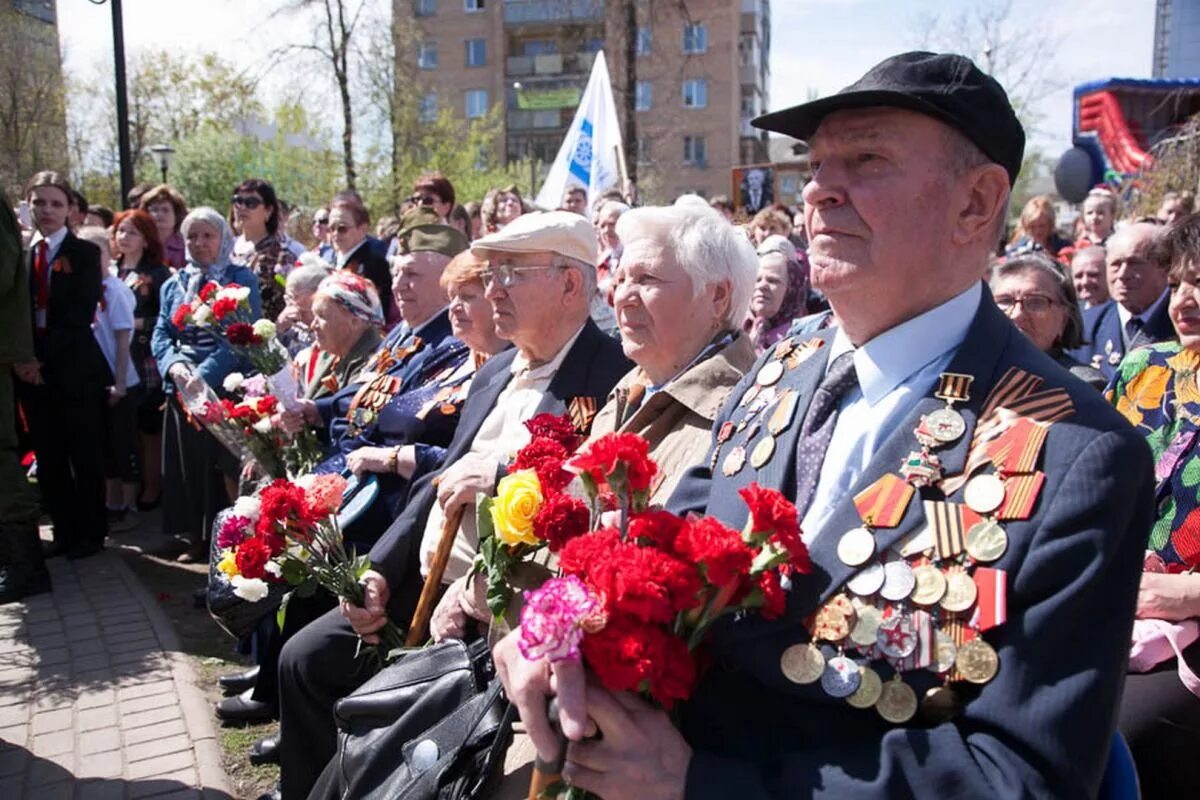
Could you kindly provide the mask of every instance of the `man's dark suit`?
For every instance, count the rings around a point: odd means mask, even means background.
[[[105,389],[112,381],[111,372],[91,328],[103,291],[99,248],[68,233],[50,262],[50,283],[45,332],[35,333],[34,344],[44,383],[39,387],[17,381],[18,398],[28,421],[38,461],[38,484],[55,529],[55,544],[64,548],[103,543],[107,530],[102,444],[104,435]],[[33,289],[33,254],[32,250],[24,258]]]
[[[373,673],[373,666],[355,655],[359,639],[339,611],[333,610],[304,629],[285,646],[280,663],[279,678],[281,705],[281,787],[285,800],[304,797],[336,749],[335,731],[332,724],[332,704],[362,684]],[[403,626],[409,622],[421,589],[417,558],[420,541],[438,492],[433,481],[442,470],[422,476],[414,485],[406,508],[374,546],[370,554],[373,567],[386,577],[391,591],[389,617]],[[617,341],[605,335],[589,320],[570,349],[537,408],[537,413],[564,413],[573,398],[589,398],[599,409],[618,380],[632,368]],[[448,467],[468,452],[483,423],[512,377],[510,368],[517,351],[512,348],[490,359],[476,374],[443,467]]]
[[[1116,301],[1112,300],[1084,311],[1083,316],[1085,345],[1069,352],[1077,361],[1100,370],[1108,380],[1113,379],[1123,354],[1137,347],[1174,339],[1176,334],[1168,313],[1169,291],[1152,305],[1145,318],[1145,324],[1126,349],[1123,342],[1122,327]]]
[[[994,566],[1008,572],[1008,622],[986,634],[1000,656],[999,674],[981,689],[958,689],[968,703],[959,717],[935,727],[915,722],[891,727],[873,709],[859,710],[823,694],[818,685],[792,685],[781,672],[780,657],[786,647],[809,639],[803,620],[856,572],[838,559],[835,548],[842,533],[861,524],[851,497],[886,473],[893,473],[916,444],[913,432],[921,416],[945,405],[929,395],[883,441],[858,484],[851,489],[810,544],[813,573],[794,578],[784,618],[768,622],[754,615],[717,625],[711,667],[683,714],[683,732],[695,751],[686,781],[688,798],[769,797],[874,798],[1095,797],[1109,749],[1125,667],[1142,557],[1152,517],[1153,474],[1146,444],[1096,393],[1045,357],[1000,314],[987,293],[947,371],[974,375],[970,401],[957,407],[967,423],[966,435],[940,454],[948,477],[961,472],[980,410],[989,391],[1011,366],[1045,378],[1042,389],[1064,388],[1074,403],[1073,415],[1051,426],[1043,452],[1044,487],[1030,520],[1006,523],[1009,548]],[[795,495],[795,449],[800,420],[826,367],[828,348],[822,348],[780,382],[800,393],[800,412],[779,441],[775,457],[760,470],[745,469],[731,478],[698,467],[685,478],[668,505],[675,511],[704,510],[740,529],[748,513],[736,490],[752,481]],[[876,530],[879,553],[921,526],[925,515],[918,495],[897,528]],[[905,672],[918,697],[938,681],[932,672]],[[732,392],[717,426],[727,417],[757,371]],[[891,671],[873,663],[886,680]]]

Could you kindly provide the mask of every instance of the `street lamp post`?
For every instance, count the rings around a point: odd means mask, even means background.
[[[162,181],[164,184],[168,182],[168,174],[172,159],[175,152],[174,148],[164,144],[154,145],[149,148],[154,161],[156,165],[161,170]]]

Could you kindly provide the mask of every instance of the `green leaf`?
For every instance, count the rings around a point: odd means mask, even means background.
[[[1151,530],[1147,547],[1156,551],[1161,550],[1169,540],[1171,528],[1176,512],[1176,502],[1174,497],[1169,497],[1161,508],[1157,519],[1153,525]]]
[[[480,541],[486,539],[493,539],[495,535],[494,523],[492,518],[491,511],[494,499],[491,497],[482,493],[478,493],[476,499],[476,520],[477,530]]]
[[[1200,484],[1200,460],[1196,459],[1188,459],[1186,464],[1181,474],[1181,481],[1184,486],[1189,487],[1194,487]]]
[[[284,629],[287,607],[294,592],[288,592],[283,598],[280,606],[276,614],[276,621],[277,625],[280,630]]]

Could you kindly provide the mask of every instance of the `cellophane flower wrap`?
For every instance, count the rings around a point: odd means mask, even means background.
[[[364,603],[364,591],[359,578],[371,567],[368,558],[346,547],[336,517],[348,485],[346,479],[337,474],[305,475],[294,481],[276,479],[253,494],[239,498],[217,534],[217,543],[220,550],[219,572],[231,583],[237,596],[253,603],[267,596],[269,583],[284,583],[294,588],[280,608],[278,620],[281,627],[291,593],[304,597],[311,596],[318,587],[358,605]],[[403,635],[398,627],[390,622],[377,634],[381,637],[375,653],[383,659],[403,645]]]
[[[226,377],[223,388],[236,399],[220,399],[222,414],[242,436],[260,472],[270,478],[296,477],[306,474],[321,460],[322,452],[316,437],[306,429],[299,434],[290,434],[283,428],[280,416],[280,404],[275,395],[266,392],[267,385],[262,375],[247,379],[239,373],[233,373]]]
[[[486,576],[488,606],[498,620],[505,617],[515,592],[538,585],[552,575],[536,558],[545,551],[556,553],[570,539],[588,530],[590,519],[588,507],[581,498],[567,491],[575,476],[563,467],[578,447],[581,439],[569,417],[540,414],[524,423],[532,436],[529,443],[518,452],[504,477],[499,480],[494,496],[477,497],[477,526],[481,545],[473,570]]]

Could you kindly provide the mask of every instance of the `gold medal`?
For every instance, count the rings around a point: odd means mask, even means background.
[[[958,715],[962,707],[961,700],[953,689],[947,686],[937,686],[928,690],[920,703],[920,709],[923,717],[931,722],[938,724],[948,721]]]
[[[848,704],[856,708],[862,709],[869,708],[877,703],[882,692],[883,683],[877,672],[868,666],[859,665],[860,683],[858,688],[853,694],[846,698]]]
[[[778,436],[792,424],[798,404],[798,394],[791,390],[785,390],[781,395],[768,420],[767,429],[773,436]]]
[[[1003,504],[1005,497],[1005,486],[998,476],[991,474],[976,475],[968,481],[963,492],[964,502],[970,509],[981,515],[990,514]]]
[[[945,595],[947,588],[947,581],[941,570],[929,563],[918,567],[913,570],[915,586],[912,596],[913,603],[924,606],[931,606],[937,604]]]
[[[838,642],[847,637],[857,621],[857,612],[853,604],[848,597],[842,593],[831,598],[816,612],[813,628],[813,638],[830,642]]]
[[[976,638],[961,645],[958,649],[956,664],[958,670],[966,680],[976,684],[985,684],[994,678],[999,668],[999,659],[995,650],[985,641],[981,638]]]
[[[769,362],[759,369],[755,379],[757,384],[762,387],[774,386],[782,377],[784,373],[784,366],[782,361],[774,360]]]
[[[941,607],[947,611],[955,613],[965,612],[975,603],[978,592],[977,586],[971,576],[962,567],[952,567],[946,574],[946,587],[944,595],[940,600]]]
[[[913,718],[918,708],[918,701],[914,690],[903,682],[898,674],[891,680],[884,683],[882,687],[880,696],[875,705],[877,711],[883,719],[894,724],[901,724]]]
[[[868,529],[860,527],[846,532],[840,539],[837,546],[837,553],[840,560],[845,564],[852,567],[859,566],[868,562],[875,554],[876,543],[874,537]]]
[[[986,520],[972,526],[968,531],[965,538],[964,545],[967,552],[975,561],[986,564],[998,560],[1006,551],[1008,544],[1007,534],[1002,526],[993,520]]]
[[[768,434],[759,440],[751,452],[750,457],[750,464],[755,469],[761,469],[771,458],[774,453],[776,444],[774,437]]]
[[[729,451],[722,464],[722,472],[727,477],[731,477],[737,474],[744,467],[746,460],[746,456],[745,449],[739,445]]]
[[[785,650],[780,659],[781,671],[788,680],[796,684],[805,685],[813,683],[820,679],[825,669],[825,659],[819,648],[814,643],[809,643],[792,645]]]
[[[857,609],[857,620],[849,635],[850,640],[861,648],[868,648],[875,645],[878,635],[879,627],[882,621],[882,611],[875,606],[863,605]]]

